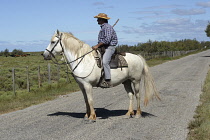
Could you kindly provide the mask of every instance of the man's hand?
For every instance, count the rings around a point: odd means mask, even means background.
[[[93,50],[97,50],[99,46],[97,45],[92,47]]]
[[[102,43],[102,42],[92,47],[93,50],[97,50],[98,48],[99,47],[105,44]]]

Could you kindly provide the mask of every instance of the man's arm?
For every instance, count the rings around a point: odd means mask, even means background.
[[[91,48],[93,49],[94,50],[95,50],[99,48],[101,46],[105,44],[101,42]]]

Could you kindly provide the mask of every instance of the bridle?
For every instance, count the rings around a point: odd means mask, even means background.
[[[58,44],[59,42],[62,49],[62,53],[64,53],[64,49],[61,42],[61,38],[63,34],[62,35],[62,32],[60,36],[55,36],[58,38],[57,42],[56,42],[51,50],[46,49],[46,52],[47,50],[50,54],[50,56],[52,56],[55,60],[52,59],[52,61],[56,64],[61,65],[66,63],[59,63],[54,54],[53,55],[53,51]]]
[[[64,54],[64,50],[61,40],[63,38],[61,38],[63,34],[62,35],[62,32],[60,36],[55,36],[59,39],[57,41],[51,50],[51,51],[47,49],[46,49],[55,60],[52,59],[52,61],[56,64],[61,65],[66,64],[72,72],[71,73],[72,75],[80,78],[85,78],[89,76],[92,72],[91,70],[91,73],[84,77],[76,76],[78,75],[73,74],[74,71],[78,66],[87,54],[91,53],[91,52],[95,50],[92,50],[83,55],[72,61],[68,62],[67,61],[67,60]],[[58,44],[59,42],[62,49],[62,53],[65,60],[66,61],[62,63],[58,63],[60,62],[58,61],[53,53],[53,51]],[[80,58],[80,60],[77,64],[73,69],[70,68],[68,64],[72,63],[78,60],[79,60]]]

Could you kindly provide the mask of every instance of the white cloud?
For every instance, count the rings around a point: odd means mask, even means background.
[[[151,24],[146,24],[148,25],[142,24],[141,26],[137,27],[132,27],[126,26],[122,27],[125,29],[122,32],[126,34],[128,34],[137,35],[139,38],[140,39],[143,37],[148,39],[157,40],[167,40],[167,39],[172,41],[176,40],[185,39],[192,39],[196,38],[196,39],[201,41],[203,40],[207,40],[207,38],[204,31],[207,25],[208,21],[206,20],[196,20],[194,21],[190,19],[186,18],[171,18],[173,19],[158,20],[154,22]]]
[[[104,5],[106,5],[102,2],[96,2],[92,4],[95,6]]]
[[[190,22],[190,19],[182,18],[173,18],[175,19],[171,19],[159,20],[155,22],[160,24],[171,25],[169,24],[173,25],[176,25],[185,24]]]
[[[35,51],[44,51],[46,48],[49,42],[50,41],[42,40],[36,40],[32,41],[27,41],[29,42],[23,41],[17,41],[13,42],[7,41],[0,41],[0,51],[2,51],[6,49],[10,49],[8,50],[11,51],[15,49],[20,49],[24,51],[24,52]]]
[[[102,6],[103,8],[101,9],[111,9],[115,7],[113,6],[105,6],[107,5],[103,2],[97,2],[93,3],[93,5],[98,7],[100,10]]]
[[[146,14],[160,15],[166,13],[162,11],[135,11],[137,12],[132,12],[132,13],[145,15]]]
[[[168,9],[180,7],[183,7],[183,5],[171,4],[173,5],[162,5],[149,7],[143,8],[146,9]]]
[[[200,7],[206,8],[210,7],[210,1],[208,2],[200,2],[195,5],[200,6],[202,6]]]
[[[181,15],[181,16],[186,15],[197,15],[204,14],[207,12],[203,9],[187,9],[189,10],[185,9],[177,9],[170,11],[174,14]]]

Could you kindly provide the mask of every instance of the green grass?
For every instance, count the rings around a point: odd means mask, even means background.
[[[50,85],[46,85],[45,87],[38,89],[35,90],[31,92],[27,92],[23,90],[19,91],[18,90],[18,94],[16,97],[13,93],[9,92],[0,96],[0,114],[9,112],[25,108],[30,106],[33,105],[45,102],[45,101],[52,100],[56,98],[60,95],[63,95],[80,90],[76,82],[70,83],[62,82],[58,82],[60,83],[55,83]]]
[[[67,69],[65,65],[60,66],[60,72],[57,71],[58,66],[53,64],[51,61],[45,61],[41,55],[41,51],[36,53],[31,53],[31,56],[25,57],[6,57],[0,56],[0,114],[10,112],[16,110],[25,108],[32,105],[41,103],[50,100],[54,99],[58,96],[64,94],[68,94],[75,91],[80,90],[77,84],[71,75],[66,73]],[[15,81],[16,91],[16,96],[13,92],[12,83],[12,68],[15,68],[16,82]],[[26,69],[28,65],[29,69],[30,92],[28,92],[27,87],[27,80]],[[47,67],[49,62],[51,65],[51,84],[48,84],[48,72]],[[39,89],[38,82],[38,67],[40,67],[41,82],[41,86]],[[60,78],[58,82],[58,74],[59,72]]]
[[[189,127],[190,132],[188,136],[188,140],[210,140],[210,70],[206,78],[205,84],[203,88],[203,92],[200,97],[200,100],[201,104],[197,107],[195,117],[194,115],[194,120],[190,122]]]

